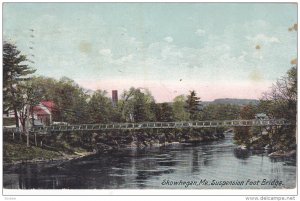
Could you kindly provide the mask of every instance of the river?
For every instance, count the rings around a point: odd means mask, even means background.
[[[258,154],[250,154],[239,156],[234,153],[235,146],[232,140],[232,134],[228,134],[224,139],[218,141],[194,144],[175,144],[162,148],[154,148],[135,151],[129,150],[113,153],[87,157],[86,159],[74,161],[71,163],[60,168],[48,168],[50,163],[22,164],[4,167],[3,184],[4,188],[9,189],[116,189],[228,189],[263,189],[286,188],[295,188],[296,184],[296,161],[293,159],[272,159],[268,157],[266,153]],[[52,166],[60,162],[53,162]]]

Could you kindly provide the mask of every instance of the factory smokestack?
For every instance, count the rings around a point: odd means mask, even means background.
[[[118,102],[118,91],[116,90],[112,90],[112,103],[113,107],[116,107]]]

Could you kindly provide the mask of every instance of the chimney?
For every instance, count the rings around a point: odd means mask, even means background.
[[[116,107],[118,102],[118,91],[116,90],[112,90],[112,101],[113,107]]]

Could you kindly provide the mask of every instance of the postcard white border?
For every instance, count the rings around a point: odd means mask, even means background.
[[[224,196],[231,196],[227,199],[234,200],[241,200],[241,196],[245,197],[250,196],[257,196],[258,200],[263,200],[264,196],[272,197],[274,196],[279,197],[294,196],[298,196],[298,172],[299,168],[297,159],[297,187],[294,189],[257,189],[241,190],[221,189],[215,190],[207,189],[191,190],[187,189],[179,190],[129,190],[121,189],[99,190],[70,190],[66,189],[56,190],[27,190],[3,189],[3,167],[1,164],[1,176],[0,174],[2,193],[2,197],[6,200],[16,200],[20,198],[23,200],[40,200],[42,196],[49,196],[51,197],[42,197],[43,200],[53,199],[58,200],[68,199],[68,196],[78,196],[74,199],[82,200],[81,196],[85,196],[84,200],[95,200],[93,196],[109,196],[113,199],[120,199],[118,196],[137,196],[140,201],[140,196],[152,196],[149,198],[143,197],[142,199],[149,200],[157,199],[151,195],[162,196],[169,195],[178,197],[171,200],[187,199],[180,196],[202,196],[207,200],[225,200]],[[198,3],[297,3],[297,11],[299,7],[298,1],[266,0],[262,1],[258,0],[246,1],[239,1],[235,0],[229,1],[212,0],[208,1],[190,0],[186,2],[171,0],[160,1],[146,0],[141,1],[135,0],[124,0],[121,2],[137,2],[172,3],[170,2],[179,3],[187,3],[191,2]],[[113,1],[109,0],[105,1],[89,0],[88,2],[64,0],[65,3],[85,3],[92,2],[90,3],[120,2],[122,1]],[[20,2],[24,3],[24,1],[18,0],[14,1],[10,0],[1,1],[2,8],[0,14],[2,19],[2,16],[3,3],[16,2],[14,3]],[[57,0],[45,1],[31,0],[32,3],[38,2],[43,3],[47,2],[52,3],[62,3],[62,1]],[[2,148],[0,150],[2,157],[3,155],[3,143],[2,128],[0,133],[1,137],[0,144]],[[3,73],[1,70],[0,86],[3,87],[2,82]],[[3,93],[1,89],[0,97],[1,103],[2,101]],[[196,200],[192,197],[188,197],[189,200]],[[1,34],[2,32],[2,20],[1,21]],[[2,127],[2,121],[0,121],[0,126]],[[299,157],[299,147],[297,153]],[[2,111],[2,103],[0,108]],[[2,112],[0,115],[2,120]],[[61,197],[53,197],[51,196],[59,196]],[[130,201],[134,198],[130,197]],[[196,197],[197,200],[202,199]],[[1,56],[2,54],[2,47],[1,49]],[[299,20],[299,14],[298,16],[298,22]],[[299,68],[298,70],[298,76],[299,74]],[[299,105],[299,99],[298,101],[298,107]],[[299,118],[298,120],[298,126],[299,124]],[[102,198],[97,198],[98,200]],[[299,38],[299,31],[298,36]],[[298,47],[299,49],[299,42]],[[3,157],[2,158],[3,163]]]

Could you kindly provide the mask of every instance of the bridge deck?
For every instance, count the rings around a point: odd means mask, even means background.
[[[182,128],[205,128],[228,127],[241,127],[262,126],[285,125],[290,125],[286,120],[276,119],[269,120],[233,120],[211,121],[198,121],[176,122],[153,122],[131,123],[122,123],[100,124],[91,124],[69,125],[55,125],[43,127],[32,127],[29,132],[43,132],[47,133],[52,132],[57,132],[80,131],[87,131],[110,130],[130,130],[135,129],[133,130],[144,129],[151,129]],[[18,132],[17,128],[5,128],[4,126],[3,131],[6,132]]]

